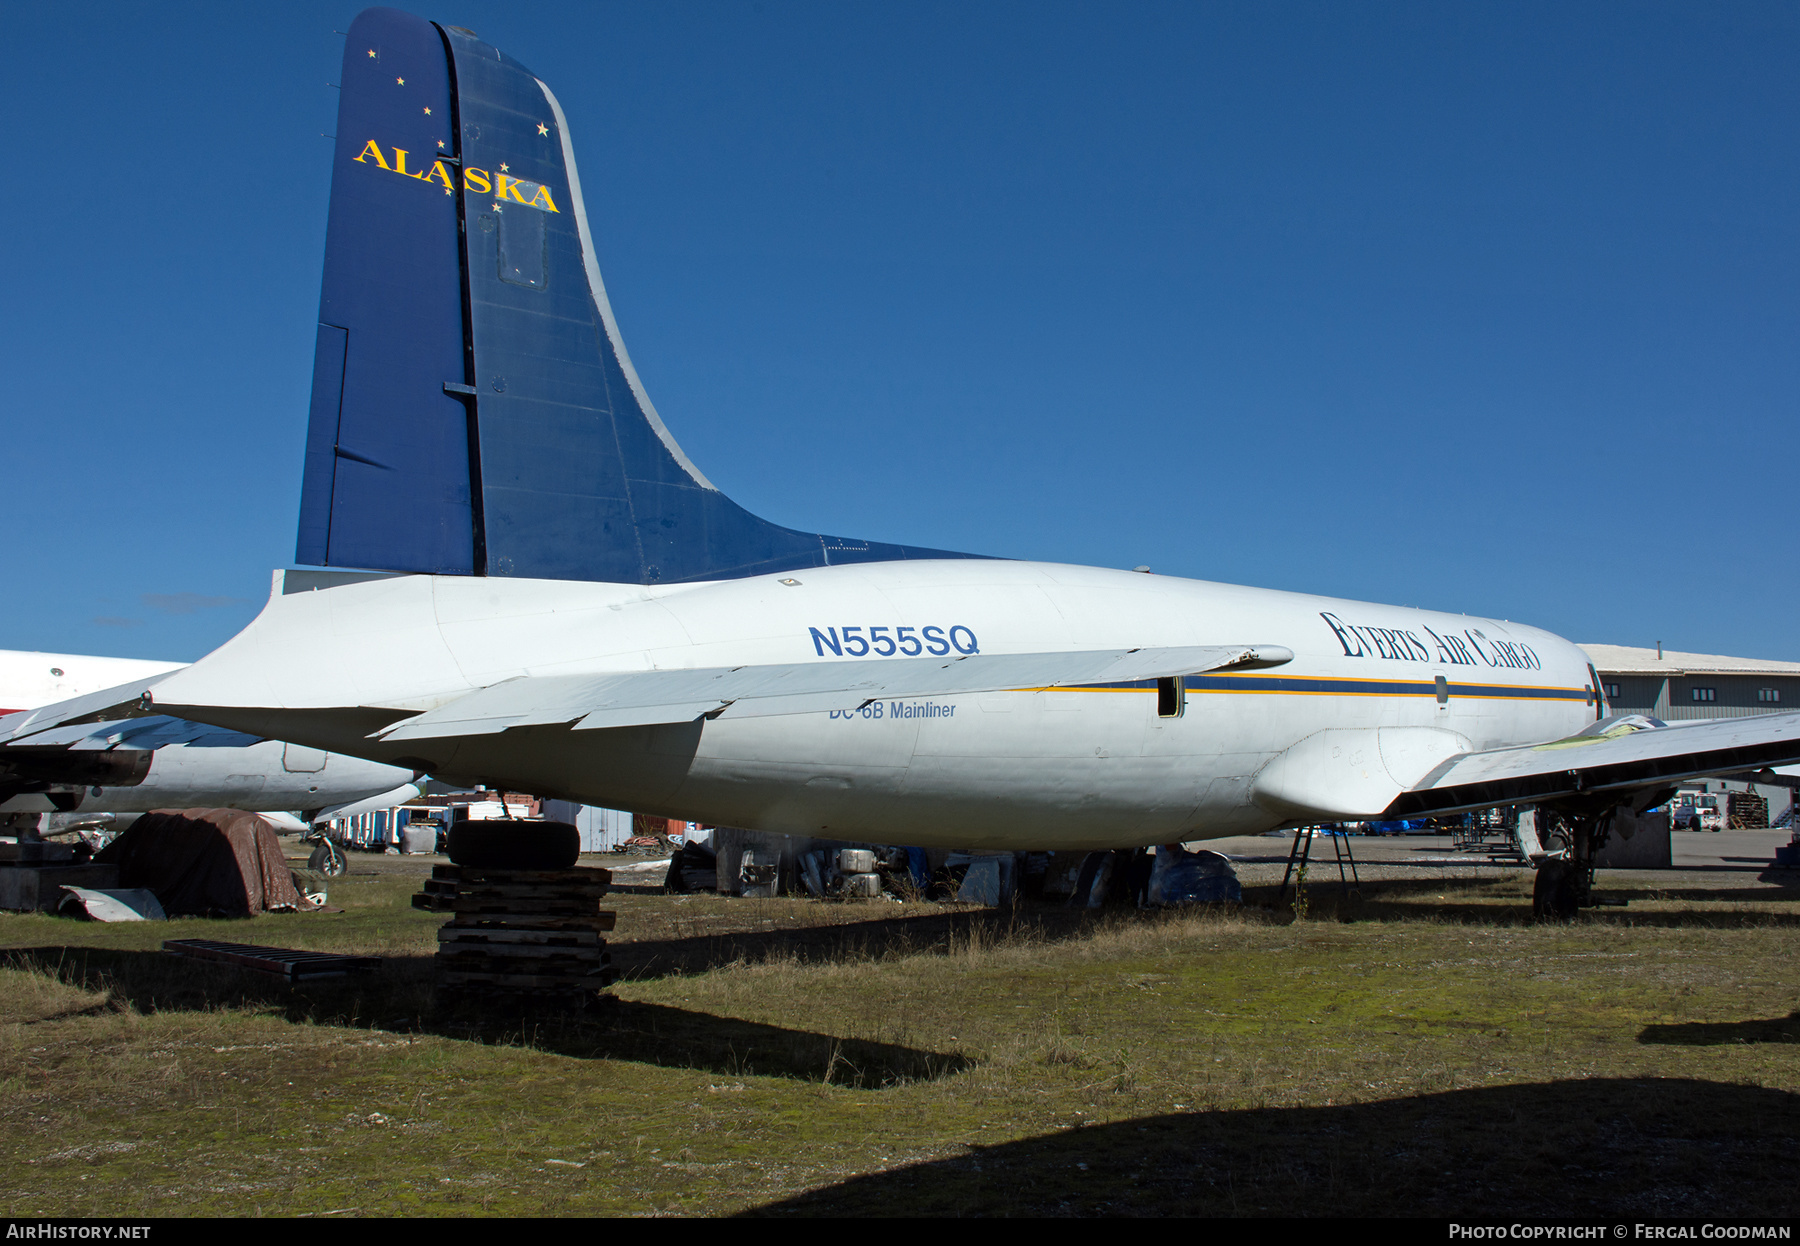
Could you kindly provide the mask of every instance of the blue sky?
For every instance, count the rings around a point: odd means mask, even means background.
[[[636,364],[664,417],[702,471],[750,510],[806,530],[1311,591],[1524,619],[1573,638],[1800,660],[1792,552],[1800,300],[1800,10],[1791,5],[1615,4],[507,4],[462,0],[417,12],[474,29],[552,83],[567,113],[609,290]],[[66,5],[11,8],[5,100],[15,146],[9,279],[0,286],[9,602],[0,647],[193,659],[239,630],[292,556],[310,371],[342,37],[357,5]]]

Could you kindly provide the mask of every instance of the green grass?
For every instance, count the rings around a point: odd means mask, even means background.
[[[354,856],[357,873],[330,884],[342,913],[104,926],[28,914],[0,918],[0,1121],[6,1129],[0,1200],[6,1215],[348,1214],[1097,1213],[1794,1215],[1800,1039],[1791,974],[1798,934],[1790,891],[1741,883],[1635,890],[1633,905],[1556,927],[1531,924],[1520,880],[1384,883],[1342,908],[1335,887],[1313,886],[1308,921],[1262,911],[1082,914],[1047,906],[992,913],[938,906],[617,895],[617,1003],[589,1017],[434,1012],[430,959],[440,918],[408,908],[422,863]],[[300,986],[161,954],[162,939],[204,937],[384,955],[377,973]]]

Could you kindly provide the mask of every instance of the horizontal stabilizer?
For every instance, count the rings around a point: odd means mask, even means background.
[[[1281,647],[1235,645],[892,659],[879,662],[838,662],[642,671],[590,675],[521,677],[490,686],[375,733],[375,738],[394,741],[489,734],[517,727],[573,724],[580,730],[688,722],[704,716],[746,717],[853,709],[881,697],[918,697],[1112,683],[1131,683],[1219,670],[1276,665],[1292,659],[1292,652]]]
[[[1443,762],[1389,805],[1385,817],[1400,818],[1549,800],[1591,793],[1619,793],[1664,786],[1702,776],[1738,773],[1800,761],[1800,713],[1783,713],[1634,730],[1626,723],[1609,730],[1539,745],[1459,754]]]

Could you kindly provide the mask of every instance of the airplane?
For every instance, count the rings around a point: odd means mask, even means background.
[[[140,813],[163,808],[226,807],[261,812],[299,812],[306,820],[402,803],[420,794],[420,776],[405,768],[158,715],[73,724],[33,736],[29,743],[0,744],[0,825],[9,833],[35,833],[46,814],[76,815]],[[136,679],[152,678],[181,670],[185,663],[0,650],[0,705],[8,715],[34,710]]]
[[[628,356],[600,274],[567,119],[551,88],[470,30],[374,8],[351,24],[343,67],[296,558],[249,627],[196,664],[0,722],[0,740],[26,741],[90,717],[159,712],[494,787],[710,823],[854,840],[999,849],[1116,849],[1361,819],[1412,817],[1535,803],[1556,847],[1538,873],[1535,908],[1561,918],[1592,902],[1593,861],[1619,808],[1652,808],[1683,778],[1800,762],[1800,714],[1675,725],[1609,716],[1600,680],[1580,648],[1542,629],[1502,620],[1091,567],[1020,561],[803,532],[760,519],[725,497],[678,446]]]

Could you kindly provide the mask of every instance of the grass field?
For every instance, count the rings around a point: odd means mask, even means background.
[[[945,906],[617,894],[617,1002],[590,1017],[480,1017],[433,1012],[430,959],[440,918],[407,907],[427,862],[353,856],[353,873],[330,884],[339,913],[103,926],[38,915],[0,914],[0,1202],[7,1214],[1054,1214],[1795,1215],[1800,1109],[1800,1015],[1794,993],[1800,887],[1650,888],[1617,876],[1634,903],[1559,927],[1530,924],[1524,876],[1385,882],[1348,908],[1316,888],[1305,921],[1288,912],[1084,913],[1030,905],[996,913]],[[379,972],[293,988],[261,976],[163,955],[162,939],[201,937],[383,955]]]

